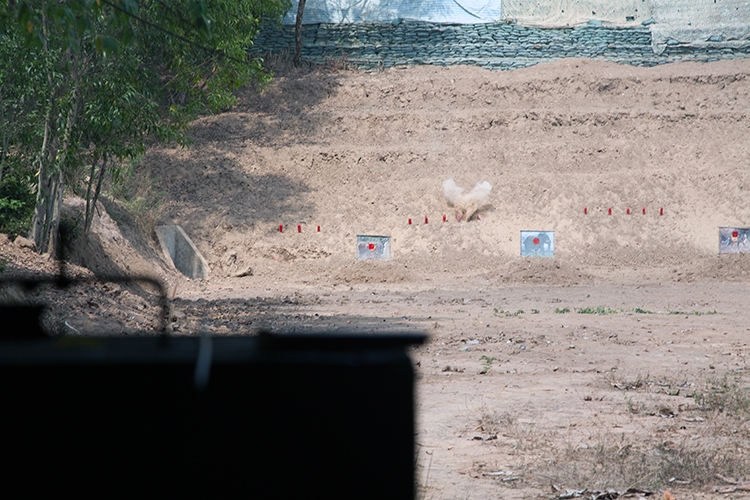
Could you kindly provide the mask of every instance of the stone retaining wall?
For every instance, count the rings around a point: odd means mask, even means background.
[[[302,59],[318,65],[337,60],[365,70],[408,65],[427,64],[443,66],[463,64],[503,70],[529,67],[539,63],[572,57],[588,58],[640,66],[650,66],[679,61],[708,61],[750,57],[750,47],[711,46],[696,47],[671,41],[660,55],[653,51],[651,32],[648,26],[628,27],[603,26],[596,23],[569,28],[546,29],[525,27],[512,24],[487,24],[451,25],[416,22],[403,22],[387,24],[316,24],[303,26],[302,41]],[[253,54],[292,54],[294,49],[294,26],[268,27],[257,36]]]

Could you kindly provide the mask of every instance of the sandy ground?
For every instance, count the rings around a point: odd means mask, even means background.
[[[570,488],[626,488],[636,483],[671,489],[678,498],[744,498],[749,492],[715,493],[730,484],[713,476],[749,472],[711,464],[708,477],[688,477],[691,467],[644,468],[652,456],[671,464],[687,450],[724,449],[742,463],[750,462],[749,422],[706,415],[694,397],[711,379],[746,377],[750,352],[749,261],[746,255],[719,255],[718,226],[750,226],[750,119],[750,61],[674,65],[645,69],[581,60],[566,60],[515,72],[491,72],[471,67],[395,69],[379,73],[280,68],[272,85],[262,93],[243,91],[240,104],[222,115],[196,121],[190,150],[156,146],[147,153],[140,172],[162,195],[160,220],[181,225],[211,264],[209,280],[186,280],[161,261],[153,243],[138,243],[134,234],[119,234],[103,216],[97,241],[103,267],[153,273],[166,281],[176,300],[172,323],[178,333],[245,334],[264,327],[276,331],[424,331],[429,343],[412,351],[418,375],[418,477],[421,499],[552,498]],[[457,222],[442,193],[442,183],[450,177],[466,188],[487,180],[494,188],[479,220]],[[555,230],[555,259],[520,257],[520,230]],[[356,235],[391,236],[391,261],[356,261]],[[28,266],[32,258],[8,242],[0,243],[13,268]],[[118,304],[112,295],[93,306],[81,298],[75,310],[82,317]],[[127,306],[141,316],[156,309],[134,298]],[[641,461],[643,472],[631,471]]]

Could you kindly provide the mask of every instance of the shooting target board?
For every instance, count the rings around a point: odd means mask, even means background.
[[[357,260],[376,260],[385,261],[390,260],[391,254],[390,250],[391,238],[387,236],[357,235]]]
[[[554,231],[541,231],[521,230],[521,256],[536,257],[554,257]]]
[[[742,228],[720,227],[719,230],[719,253],[750,253],[750,228]]]

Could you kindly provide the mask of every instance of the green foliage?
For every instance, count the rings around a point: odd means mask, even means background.
[[[489,357],[485,355],[483,355],[480,359],[483,365],[480,374],[485,374],[490,370],[492,363],[497,359],[494,357]]]
[[[560,314],[569,313],[570,311],[571,310],[567,307],[563,308],[555,308],[555,313]]]
[[[595,314],[599,315],[612,314],[617,314],[618,311],[601,306],[597,306],[599,307],[593,308],[589,307],[576,309],[577,314]]]
[[[653,314],[653,312],[649,310],[645,310],[641,308],[637,307],[635,309],[634,307],[634,312],[640,314]]]
[[[38,183],[34,236],[40,251],[46,251],[48,236],[60,216],[48,208],[58,203],[65,182],[87,182],[87,197],[99,192],[92,188],[95,169],[109,169],[142,154],[151,139],[188,145],[187,127],[200,113],[216,113],[235,104],[234,90],[251,82],[261,87],[271,80],[260,59],[251,59],[247,53],[264,19],[279,19],[290,6],[289,0],[81,0],[19,0],[0,4],[0,138],[0,176],[4,169],[34,166]],[[18,209],[17,204],[6,199],[4,209]],[[83,165],[94,166],[86,181]]]
[[[704,311],[706,312],[698,311],[689,312],[679,311],[669,311],[670,316],[671,315],[693,315],[697,316],[708,315],[714,315],[719,313],[715,310],[711,311]]]
[[[506,315],[504,316],[507,317],[516,317],[520,315],[520,314],[524,314],[524,311],[520,309],[515,312],[507,311],[501,309],[495,308],[493,310],[495,315],[500,314]]]
[[[26,235],[29,231],[34,210],[35,201],[34,196],[30,188],[33,184],[33,176],[19,169],[15,169],[9,174],[4,176],[0,185],[0,233],[7,233],[12,239],[19,235]]]
[[[112,171],[112,182],[109,194],[120,201],[119,205],[124,209],[126,217],[122,220],[118,220],[116,214],[110,214],[120,222],[127,220],[129,224],[138,228],[143,235],[149,236],[154,230],[163,207],[161,203],[164,194],[155,188],[155,183],[143,169],[140,156],[124,163]]]

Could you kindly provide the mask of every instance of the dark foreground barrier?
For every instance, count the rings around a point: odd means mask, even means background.
[[[62,337],[33,340],[0,340],[0,428],[3,435],[3,488],[23,492],[23,496],[74,494],[78,498],[96,497],[229,498],[411,499],[415,496],[414,411],[414,371],[405,348],[425,340],[420,334],[369,336],[273,336],[206,338],[184,337]]]

